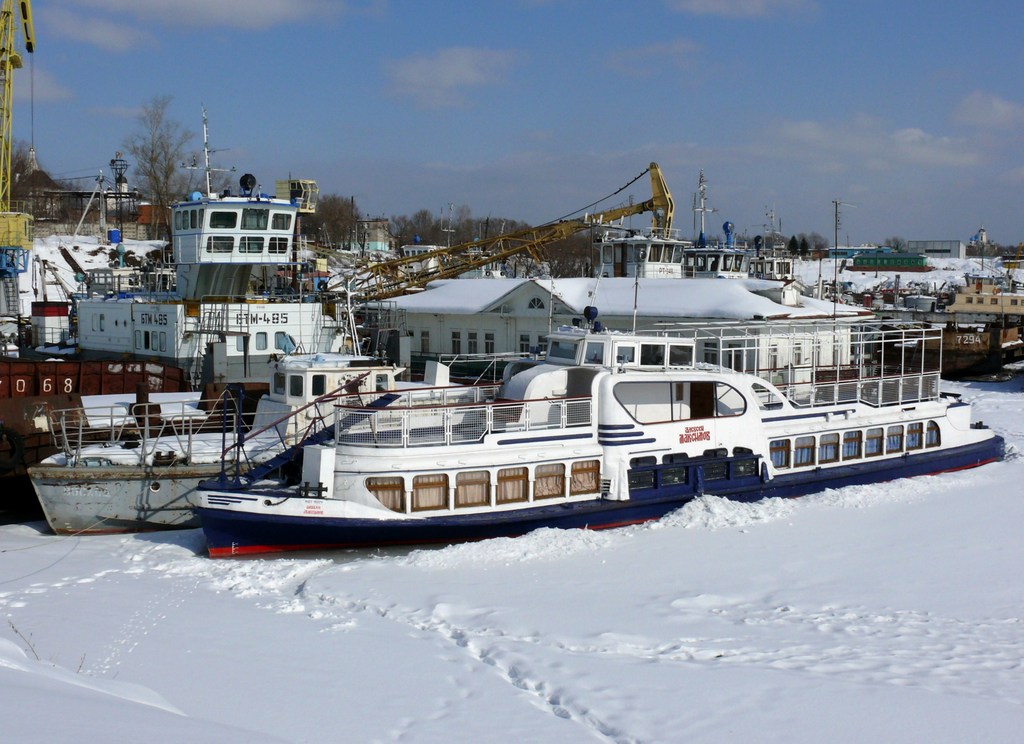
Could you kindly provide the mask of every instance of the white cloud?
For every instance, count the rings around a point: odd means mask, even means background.
[[[466,94],[469,90],[499,85],[516,63],[518,56],[515,52],[463,47],[455,47],[440,50],[430,55],[419,55],[386,63],[386,72],[390,78],[392,92],[397,95],[411,97],[421,108],[463,107],[467,105]]]
[[[983,159],[980,153],[970,147],[964,140],[934,135],[918,128],[906,128],[894,131],[886,131],[882,123],[873,117],[863,115],[846,122],[828,123],[812,121],[785,121],[779,128],[776,154],[808,161],[817,169],[823,161],[829,163],[829,171],[837,171],[836,164],[842,163],[848,169],[862,166],[875,171],[910,165],[932,167],[967,167],[980,165]]]
[[[687,39],[677,39],[673,41],[617,51],[608,56],[606,63],[609,68],[624,73],[635,75],[649,75],[667,66],[679,69],[692,67],[698,59],[701,51],[701,45]]]
[[[335,16],[351,11],[350,5],[340,0],[218,0],[94,0],[66,0],[66,5],[76,6],[82,13],[86,7],[92,12],[101,12],[109,15],[110,22],[116,22],[121,29],[120,34],[127,36],[125,18],[130,16],[144,26],[158,25],[193,27],[223,27],[249,29],[262,29],[302,21],[315,16]],[[372,10],[383,2],[372,1],[363,4],[363,8]]]
[[[13,95],[16,101],[28,101],[34,98],[35,102],[47,102],[62,101],[71,99],[75,96],[70,89],[62,85],[48,72],[36,66],[32,71],[27,67],[15,72],[13,78]]]
[[[674,10],[699,15],[714,15],[731,18],[754,18],[772,16],[780,12],[814,10],[818,7],[816,0],[670,0],[669,7]]]
[[[1015,129],[1024,125],[1024,105],[1006,100],[993,94],[982,91],[975,91],[965,98],[958,106],[954,112],[954,121],[960,124],[991,129]]]
[[[126,29],[124,23],[78,12],[73,12],[65,8],[47,8],[39,14],[46,27],[47,32],[58,38],[62,38],[90,45],[109,52],[127,51],[155,43],[154,37],[148,32],[138,29]]]
[[[892,152],[898,162],[902,162],[928,166],[949,166],[958,167],[979,165],[982,161],[980,154],[971,150],[965,141],[953,138],[933,135],[917,128],[907,128],[890,133],[889,140],[893,145]]]

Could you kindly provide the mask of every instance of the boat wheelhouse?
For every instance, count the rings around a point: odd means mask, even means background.
[[[613,527],[657,518],[706,493],[741,500],[800,495],[824,489],[977,466],[1002,457],[1003,440],[972,420],[969,404],[940,394],[938,369],[929,367],[921,350],[933,329],[869,325],[857,330],[807,327],[785,344],[754,335],[729,358],[744,371],[699,362],[697,335],[641,335],[566,328],[550,335],[546,361],[510,364],[500,389],[465,388],[443,401],[403,393],[375,406],[339,406],[334,444],[305,446],[301,488],[250,480],[239,488],[211,481],[201,489],[199,512],[211,557],[284,550],[458,541],[520,534],[541,527]]]
[[[675,231],[644,231],[606,230],[596,245],[599,255],[599,275],[606,277],[673,278],[749,278],[750,256],[739,248],[710,245],[701,247],[679,237]]]

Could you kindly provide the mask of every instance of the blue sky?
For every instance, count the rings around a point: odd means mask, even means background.
[[[317,179],[322,192],[354,196],[363,213],[388,216],[467,205],[475,216],[498,216],[538,223],[563,216],[612,193],[655,161],[660,164],[677,202],[676,225],[691,233],[690,207],[700,168],[709,183],[712,235],[727,218],[742,232],[758,233],[773,208],[786,234],[814,231],[833,236],[833,199],[844,200],[839,243],[878,241],[891,237],[968,240],[982,224],[993,240],[1010,245],[1024,240],[1024,63],[1021,51],[1024,7],[1014,0],[913,0],[444,0],[38,0],[33,4],[37,48],[26,68],[15,73],[14,137],[34,142],[41,165],[56,177],[95,176],[135,128],[140,107],[157,96],[172,95],[170,115],[200,137],[202,105],[207,108],[216,163],[254,174],[265,187],[287,176]],[[649,197],[647,178],[605,204]]]

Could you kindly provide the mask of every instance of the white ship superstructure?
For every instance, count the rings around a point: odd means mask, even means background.
[[[289,281],[289,272],[300,265],[295,259],[301,199],[278,199],[259,192],[252,175],[243,176],[241,194],[206,195],[196,192],[172,207],[172,249],[176,283],[174,291],[112,292],[78,302],[78,343],[84,358],[109,358],[113,354],[158,360],[185,368],[193,381],[249,381],[261,379],[270,356],[296,352],[315,353],[341,351],[345,342],[345,306],[325,301],[298,281]]]

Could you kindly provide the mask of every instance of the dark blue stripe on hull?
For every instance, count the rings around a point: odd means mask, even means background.
[[[657,519],[697,497],[692,484],[683,485],[633,491],[628,501],[601,500],[540,506],[511,511],[441,516],[411,520],[332,519],[321,517],[294,517],[248,513],[211,508],[198,508],[211,557],[277,551],[435,543],[451,543],[521,535],[541,527],[605,529]],[[749,502],[768,497],[794,497],[851,485],[861,485],[973,467],[1002,458],[1003,439],[998,436],[981,444],[935,451],[926,451],[892,460],[860,461],[853,465],[780,476],[765,484],[747,476],[731,486],[729,480],[705,482],[703,493]]]

